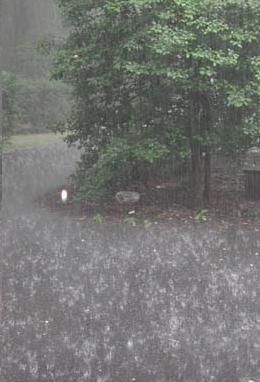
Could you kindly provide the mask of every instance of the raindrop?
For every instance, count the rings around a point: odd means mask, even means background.
[[[130,351],[133,347],[133,341],[131,338],[129,341],[128,339],[127,346],[129,350],[130,348]]]

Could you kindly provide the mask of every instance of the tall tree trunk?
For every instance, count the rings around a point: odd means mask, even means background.
[[[191,190],[192,206],[196,208],[202,208],[204,204],[204,193],[205,171],[204,160],[201,156],[201,154],[200,145],[193,145],[192,148],[192,177],[191,182],[192,180]]]
[[[210,204],[211,188],[211,155],[209,147],[206,147],[205,151],[204,162],[205,160],[205,165],[204,184],[204,194],[203,196],[205,206]]]
[[[190,141],[192,169],[191,186],[192,193],[191,195],[193,208],[201,208],[208,204],[210,200],[211,168],[210,148],[206,142],[208,141],[211,125],[210,104],[206,95],[199,92],[194,92],[191,99],[190,122],[189,130],[190,134]]]
[[[192,188],[192,195],[191,193],[193,207],[200,208],[204,207],[210,204],[211,182],[211,166],[210,149],[207,147],[202,149],[199,144],[198,146],[192,148],[192,185],[191,190]]]

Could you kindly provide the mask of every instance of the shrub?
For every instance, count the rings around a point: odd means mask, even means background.
[[[148,139],[142,143],[134,142],[129,142],[129,140],[122,138],[111,139],[111,143],[104,147],[102,151],[97,154],[95,146],[92,149],[93,157],[99,156],[91,160],[89,152],[83,155],[76,178],[79,188],[78,198],[88,199],[94,201],[101,201],[108,197],[112,192],[122,188],[127,187],[138,181],[143,180],[142,176],[142,172],[147,172],[147,167],[151,168],[157,164],[159,160],[164,158],[168,154],[168,150],[166,146],[153,139]]]

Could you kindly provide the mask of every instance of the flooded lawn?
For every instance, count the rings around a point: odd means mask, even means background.
[[[68,151],[62,144],[43,149],[27,150],[4,157],[4,199],[1,234],[2,252],[2,286],[0,360],[0,380],[4,382],[86,382],[260,382],[260,233],[252,228],[245,229],[239,223],[159,224],[147,227],[123,225],[96,224],[41,208],[33,202],[37,196],[63,183],[67,175],[72,171],[78,154]]]

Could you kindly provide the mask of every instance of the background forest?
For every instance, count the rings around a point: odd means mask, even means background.
[[[3,93],[4,122],[3,127],[5,136],[11,133],[36,133],[45,132],[56,123],[63,119],[69,107],[68,101],[69,97],[68,86],[58,81],[50,81],[50,64],[52,60],[52,49],[50,49],[50,41],[58,43],[64,34],[57,8],[53,0],[1,0],[0,5],[0,82]]]

